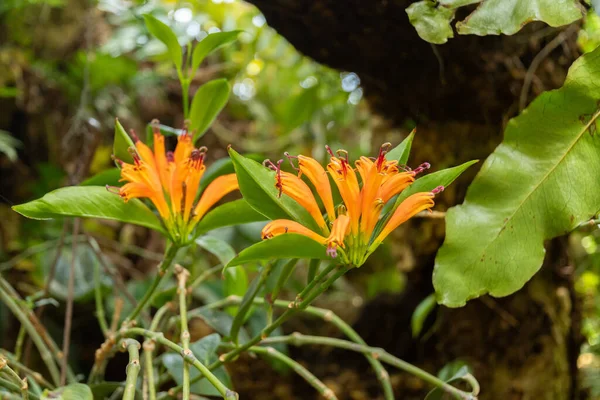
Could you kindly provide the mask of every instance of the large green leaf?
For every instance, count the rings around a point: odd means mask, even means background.
[[[234,266],[250,262],[273,259],[288,258],[321,259],[328,260],[332,260],[332,258],[326,254],[326,250],[325,246],[303,235],[290,233],[277,236],[270,239],[259,242],[241,251],[238,256],[231,261],[226,267]]]
[[[600,138],[596,132],[600,98],[600,48],[581,57],[574,63],[562,88],[542,94],[519,116],[511,120],[506,129],[503,142],[486,161],[478,175],[469,188],[464,204],[450,209],[447,215],[447,233],[445,242],[437,254],[433,280],[439,302],[451,307],[462,306],[467,300],[489,293],[494,296],[506,296],[521,288],[541,266],[544,256],[544,241],[568,232],[597,213],[600,208]]]
[[[52,391],[45,390],[42,394],[40,398],[42,400],[75,400],[73,399],[82,400],[93,400],[93,396],[91,388],[84,384],[77,383],[56,389]]]
[[[280,197],[278,190],[275,186],[275,171],[270,170],[259,163],[248,158],[242,156],[234,150],[230,148],[229,153],[234,164],[241,192],[247,202],[256,210],[267,217],[272,220],[279,219],[291,219],[300,223],[305,226],[318,232],[318,227],[313,219],[308,212],[292,199],[284,195]]]
[[[241,31],[237,30],[236,31],[218,32],[210,34],[200,41],[195,47],[192,54],[192,73],[193,75],[200,65],[205,57],[213,51],[227,44],[231,43],[237,39],[238,35]]]
[[[195,233],[196,236],[214,229],[222,227],[236,225],[253,222],[264,221],[268,218],[254,210],[245,200],[241,199],[223,204],[210,211],[201,219],[196,228]]]
[[[115,133],[113,143],[113,154],[116,158],[129,163],[133,163],[133,158],[128,150],[130,147],[134,147],[134,143],[118,120],[117,118],[115,121]]]
[[[149,14],[143,15],[147,29],[151,34],[165,44],[167,47],[170,58],[173,62],[180,73],[182,65],[182,50],[176,36],[168,26]]]
[[[235,250],[225,241],[216,237],[206,235],[200,237],[195,240],[196,244],[217,257],[223,266],[227,265],[236,255]]]
[[[58,189],[51,192],[39,199],[12,207],[15,211],[29,218],[38,219],[48,219],[67,216],[76,217],[88,217],[114,220],[143,226],[163,232],[165,232],[159,220],[154,213],[139,200],[134,198],[126,203],[117,195],[107,191],[106,187],[94,186],[87,186],[83,187],[73,186]]]
[[[118,182],[121,178],[121,172],[119,168],[110,168],[99,173],[81,182],[79,186],[122,186],[124,182]]]
[[[578,0],[441,0],[437,1],[429,0],[425,0],[411,4],[406,10],[411,23],[416,29],[421,38],[432,43],[441,44],[454,36],[450,24],[458,8],[471,4],[480,3],[476,9],[462,21],[455,23],[458,34],[474,34],[479,36],[504,34],[511,35],[519,31],[525,24],[535,21],[542,21],[553,27],[566,25],[581,18],[583,14],[583,10]]]
[[[202,136],[210,126],[226,104],[230,94],[230,86],[226,79],[217,79],[208,82],[201,86],[196,92],[192,101],[190,115],[190,131],[194,132],[193,137],[194,142]]]

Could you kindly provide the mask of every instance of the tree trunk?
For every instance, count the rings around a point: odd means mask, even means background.
[[[504,123],[518,112],[523,80],[527,73],[535,75],[532,93],[524,93],[525,99],[530,100],[541,92],[562,85],[569,65],[577,56],[574,34],[548,56],[536,71],[527,71],[526,66],[559,31],[531,23],[513,37],[492,37],[458,36],[442,46],[433,46],[420,39],[409,22],[404,10],[411,2],[404,0],[349,1],[321,0],[317,1],[251,0],[263,11],[268,23],[303,53],[328,66],[359,74],[369,105],[399,127],[408,119],[417,120],[418,130],[411,157],[414,164],[429,160],[437,170],[473,159],[485,159],[501,141]],[[396,233],[392,251],[400,258],[410,260],[409,287],[401,296],[383,296],[366,305],[355,326],[368,344],[382,347],[431,371],[436,371],[449,361],[460,358],[470,363],[482,387],[480,399],[575,399],[578,393],[576,360],[580,343],[577,303],[573,289],[565,240],[560,239],[549,242],[544,267],[521,291],[502,299],[487,297],[471,301],[461,309],[438,308],[436,319],[421,339],[413,340],[410,330],[410,318],[416,305],[432,292],[431,275],[435,254],[443,240],[444,226],[441,220],[414,220]],[[460,203],[476,171],[469,172],[447,190],[436,208],[441,209]],[[423,398],[427,388],[400,374],[397,379],[392,379],[398,399]],[[351,398],[343,387],[339,398]]]

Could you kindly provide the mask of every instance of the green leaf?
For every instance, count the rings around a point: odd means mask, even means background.
[[[179,72],[181,72],[182,62],[182,50],[176,36],[172,30],[166,25],[151,15],[148,14],[143,15],[147,29],[151,34],[162,42],[167,46],[168,52],[171,59]]]
[[[5,154],[10,161],[15,161],[17,158],[17,153],[16,149],[22,146],[22,142],[16,139],[8,132],[0,129],[0,153]]]
[[[143,226],[165,233],[161,223],[154,213],[139,200],[134,198],[126,203],[116,194],[108,192],[106,187],[92,186],[81,187],[75,186],[57,189],[36,200],[12,207],[17,212],[28,218],[37,219],[48,219],[67,216],[74,217],[87,217],[114,220]]]
[[[418,337],[422,331],[423,325],[427,317],[428,317],[435,307],[436,303],[435,295],[431,294],[421,301],[414,311],[411,318],[411,326],[412,334],[413,338]]]
[[[219,48],[236,40],[241,30],[237,30],[233,31],[212,33],[208,35],[195,46],[192,57],[192,74],[195,74],[195,72],[207,55]]]
[[[460,360],[456,360],[447,364],[442,368],[438,374],[438,378],[442,380],[447,383],[450,383],[461,379],[467,375],[471,374],[470,367],[464,362]],[[440,388],[435,388],[427,394],[425,400],[442,400],[446,392]]]
[[[287,233],[257,243],[241,251],[238,256],[231,261],[227,266],[228,267],[239,265],[250,262],[273,259],[288,258],[306,258],[329,260],[333,259],[326,254],[326,247],[315,241],[305,236],[292,233]]]
[[[189,128],[191,132],[194,132],[193,137],[194,142],[203,136],[203,135],[213,122],[226,104],[229,98],[231,88],[226,79],[217,79],[208,82],[201,86],[196,92],[192,101],[190,113],[190,124]]]
[[[124,182],[118,182],[121,178],[121,172],[119,168],[110,168],[99,173],[81,182],[79,186],[122,186]]]
[[[399,165],[404,165],[407,163],[410,153],[412,144],[416,130],[413,130],[400,144],[386,154],[386,159],[391,160],[398,160]]]
[[[511,35],[518,32],[525,24],[535,21],[541,21],[553,27],[567,25],[583,17],[583,10],[578,0],[530,0],[526,1],[516,0],[486,0],[481,3],[474,12],[462,21],[457,23],[456,27],[459,34],[474,34],[479,36],[504,34]],[[440,2],[451,5],[465,0],[441,0]]]
[[[91,388],[84,384],[76,383],[50,391],[46,390],[42,393],[41,400],[75,400],[73,399],[82,400],[93,400],[93,396]]]
[[[206,232],[222,227],[260,221],[264,221],[268,218],[254,210],[245,200],[241,199],[226,203],[211,210],[201,219],[196,228],[195,235],[199,235]]]
[[[105,399],[109,398],[116,390],[124,387],[124,382],[102,382],[104,383],[93,384],[89,385],[93,393],[94,399]],[[136,395],[135,400],[140,400],[144,398],[140,390],[136,388]]]
[[[600,48],[582,56],[572,65],[563,88],[541,94],[523,113],[509,122],[504,134],[504,140],[486,161],[478,175],[470,186],[463,204],[448,210],[446,239],[436,258],[433,281],[439,303],[452,307],[464,305],[467,300],[489,293],[497,297],[509,295],[522,287],[541,267],[545,252],[544,241],[568,232],[596,214],[600,207],[600,156],[600,137],[597,133],[598,105],[600,101]]]
[[[216,352],[221,340],[220,334],[215,333],[206,336],[190,345],[190,349],[199,361],[206,366],[217,360]],[[167,353],[162,357],[162,362],[169,373],[178,385],[182,385],[183,381],[183,360],[180,354]],[[196,395],[215,396],[221,395],[212,385],[208,380],[204,379],[193,384],[189,390]],[[231,387],[231,380],[225,368],[222,366],[213,371],[216,377],[227,387]],[[190,379],[193,380],[200,376],[200,372],[196,368],[190,367]]]
[[[195,240],[196,244],[207,251],[208,251],[217,257],[223,266],[227,265],[236,255],[235,250],[225,241],[215,237],[209,236],[201,236]]]
[[[308,212],[292,199],[286,196],[279,197],[278,189],[275,186],[275,172],[267,168],[255,161],[240,155],[230,147],[229,153],[233,161],[241,192],[244,198],[254,209],[272,220],[281,219],[291,219],[300,223],[305,226],[318,232],[318,226]]]
[[[234,173],[235,169],[232,160],[228,157],[224,157],[213,162],[206,169],[202,177],[200,185],[200,191],[202,191],[215,179],[220,176],[227,174]],[[257,154],[250,154],[245,156],[256,161],[262,161],[264,158],[264,156]]]
[[[113,154],[116,158],[128,163],[133,163],[133,158],[129,152],[128,149],[135,146],[132,140],[118,120],[117,118],[115,121],[115,132],[113,144]]]
[[[318,88],[318,84],[309,88],[303,90],[297,94],[290,97],[283,103],[282,103],[275,109],[278,119],[282,126],[282,133],[287,133],[298,127],[305,122],[309,121],[319,107]]]
[[[578,0],[530,0],[526,1],[518,0],[425,0],[411,4],[406,10],[410,21],[421,38],[432,43],[441,44],[454,36],[450,24],[458,8],[476,3],[480,3],[476,9],[462,21],[456,22],[456,28],[459,34],[474,34],[479,36],[504,34],[511,35],[517,32],[527,23],[535,21],[542,21],[553,27],[564,26],[583,17],[583,8]]]
[[[446,43],[448,39],[454,37],[454,33],[450,24],[454,16],[454,9],[438,6],[434,1],[428,0],[424,0],[410,5],[406,10],[410,22],[415,28],[418,34],[422,39],[431,43],[438,44]]]
[[[234,295],[239,296],[243,296],[247,293],[248,287],[248,277],[245,268],[240,266],[223,269],[223,291],[225,296],[230,296]],[[239,306],[235,305],[236,306],[230,306],[225,309],[226,312],[235,317],[238,313]]]

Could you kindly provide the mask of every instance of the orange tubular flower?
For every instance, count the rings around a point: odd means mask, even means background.
[[[121,181],[129,182],[119,188],[107,188],[116,192],[126,201],[133,198],[149,198],[155,206],[172,240],[178,243],[185,243],[195,226],[211,207],[225,195],[238,188],[237,177],[233,174],[221,176],[209,184],[200,197],[199,201],[195,204],[201,178],[205,170],[204,160],[207,149],[203,147],[196,149],[193,144],[191,136],[186,133],[180,135],[174,152],[165,152],[165,138],[160,132],[157,122],[153,121],[154,139],[154,151],[146,145],[131,131],[135,146],[129,149],[135,163],[129,164],[117,159],[121,167]]]
[[[285,220],[275,220],[266,225],[262,233],[262,238],[267,239],[287,233],[294,233],[306,236],[325,246],[327,254],[333,258],[340,257],[340,262],[357,266],[362,265],[366,259],[381,243],[390,232],[419,212],[433,207],[435,195],[444,189],[440,186],[430,192],[419,192],[408,197],[388,216],[381,217],[381,211],[385,204],[413,183],[417,174],[429,168],[429,164],[425,163],[414,170],[399,168],[397,161],[385,159],[390,145],[386,143],[381,148],[376,158],[361,157],[354,163],[360,177],[360,185],[355,170],[349,162],[347,152],[339,149],[335,155],[327,146],[331,159],[326,169],[335,183],[343,200],[343,204],[334,209],[330,182],[324,168],[314,159],[301,155],[296,157],[285,154],[289,159],[298,158],[298,176],[280,170],[281,160],[276,164],[269,162],[269,166],[277,171],[275,185],[281,193],[289,196],[308,211],[320,228],[318,233],[295,221]],[[301,178],[302,174],[308,178],[323,203],[327,216],[327,224],[309,187]],[[386,224],[380,229],[376,230],[377,222],[384,218],[388,219]]]

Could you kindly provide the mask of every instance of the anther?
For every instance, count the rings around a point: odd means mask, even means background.
[[[268,168],[273,170],[277,170],[277,166],[269,159],[265,159],[262,164],[264,166]]]
[[[349,162],[349,155],[348,151],[342,149],[338,149],[336,152],[339,158],[347,163]]]
[[[440,193],[444,191],[445,187],[440,185],[440,186],[437,187],[430,192],[435,195]]]
[[[136,165],[139,166],[141,162],[141,159],[139,155],[134,147],[129,147],[128,150],[128,152],[132,157]]]
[[[337,251],[335,247],[328,247],[326,251],[326,254],[331,257],[334,258],[338,257],[337,256]]]
[[[428,162],[424,162],[426,163],[423,163],[418,167],[414,170],[415,175],[416,175],[430,168],[431,166]]]
[[[174,155],[173,151],[167,151],[166,153],[166,157],[168,162],[174,162]]]
[[[122,160],[118,159],[115,155],[111,155],[111,159],[117,163],[118,163],[122,168],[123,164],[125,164]]]
[[[328,145],[325,145],[326,151],[332,156],[330,157],[335,157],[335,155],[331,149]]]
[[[281,159],[277,162],[276,169],[276,177],[277,181],[276,186],[279,190],[279,197],[281,197],[283,189],[283,184],[281,180],[281,165],[283,161],[283,159]]]

